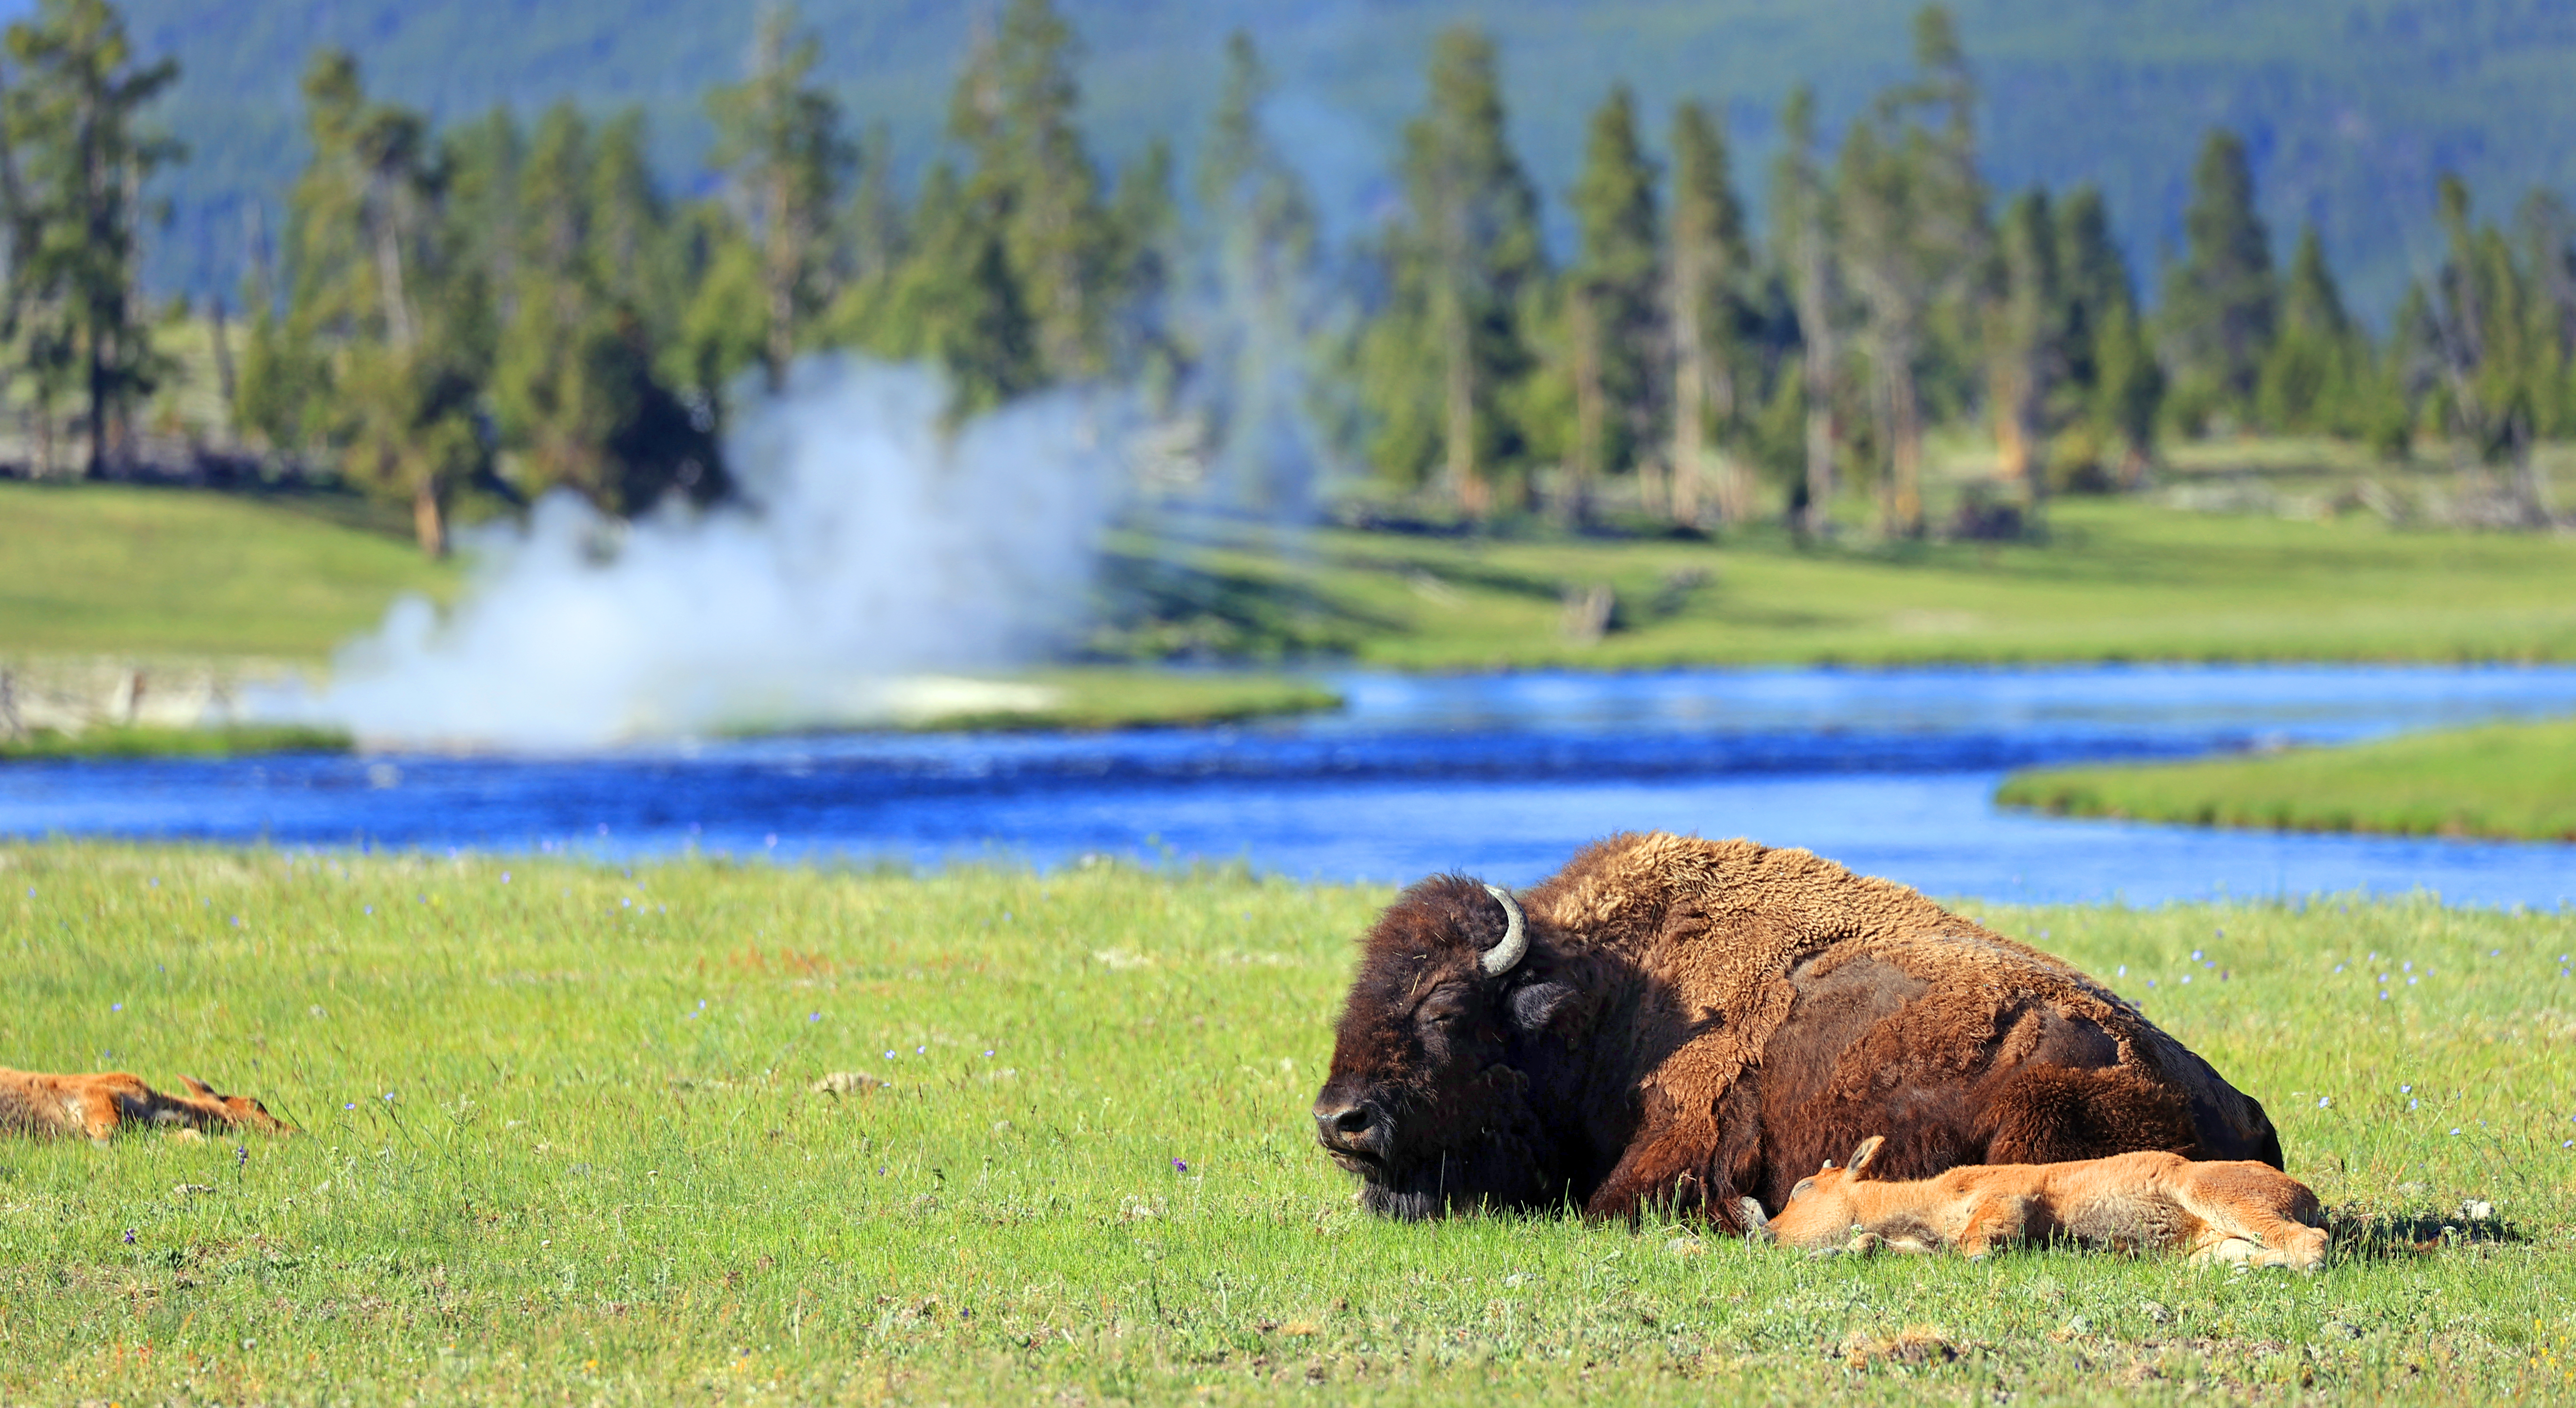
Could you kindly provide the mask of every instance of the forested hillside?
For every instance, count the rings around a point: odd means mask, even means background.
[[[2547,0],[2076,0],[2054,5],[1968,0],[1954,7],[1985,95],[1985,171],[1995,186],[2100,184],[2133,265],[2147,276],[2179,245],[2187,181],[2201,135],[2217,124],[2242,133],[2282,257],[2303,221],[2313,218],[2358,310],[2378,322],[2439,248],[2430,190],[2439,171],[2454,169],[2497,210],[2533,186],[2576,186],[2576,146],[2550,137],[2576,127],[2576,11]],[[1224,35],[1248,28],[1279,81],[1272,121],[1316,191],[1331,234],[1349,234],[1386,209],[1402,121],[1419,107],[1423,66],[1439,29],[1474,19],[1497,38],[1514,142],[1551,205],[1550,239],[1572,242],[1558,199],[1576,177],[1586,115],[1623,78],[1650,112],[1696,96],[1727,119],[1744,170],[1763,170],[1777,137],[1776,113],[1793,84],[1814,81],[1829,136],[1907,66],[1912,0],[1609,0],[1577,6],[1534,0],[1326,0],[1288,7],[1245,0],[1069,0],[1063,11],[1084,40],[1085,125],[1102,157],[1123,163],[1156,135],[1171,136],[1186,167],[1217,99]],[[150,257],[155,286],[232,293],[241,274],[246,204],[262,202],[270,230],[304,155],[296,81],[317,46],[348,47],[383,96],[452,122],[504,101],[526,113],[568,94],[599,110],[640,102],[664,173],[683,189],[710,189],[703,92],[744,72],[756,7],[733,0],[224,0],[136,0],[127,10],[142,54],[177,56],[186,74],[163,110],[195,155],[163,178],[177,217]],[[902,169],[917,176],[940,151],[949,91],[981,5],[808,0],[801,12],[823,42],[821,74],[858,126],[887,121]]]

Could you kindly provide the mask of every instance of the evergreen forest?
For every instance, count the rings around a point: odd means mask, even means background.
[[[1131,387],[1191,455],[1249,455],[1246,509],[1303,512],[1322,488],[1345,511],[1445,526],[1528,522],[1705,533],[1776,521],[1803,535],[2006,537],[2037,530],[2052,496],[2143,487],[2173,440],[2258,433],[2336,438],[2385,456],[2443,455],[2480,488],[2466,511],[2493,527],[2554,521],[2535,447],[2576,431],[2576,210],[2545,189],[2484,203],[2455,175],[2425,191],[2442,243],[2382,329],[2355,315],[2316,228],[2269,228],[2244,139],[2223,125],[2201,134],[2170,257],[2136,269],[2098,187],[2000,189],[1987,178],[1973,37],[1939,4],[1915,14],[1909,65],[1845,122],[1827,123],[1811,87],[1789,92],[1765,163],[1740,162],[1726,93],[1652,110],[1614,82],[1583,121],[1575,179],[1544,190],[1515,146],[1497,42],[1472,26],[1434,40],[1378,217],[1336,238],[1274,127],[1263,54],[1241,33],[1210,55],[1223,93],[1185,165],[1159,140],[1112,166],[1085,132],[1080,37],[1053,0],[1009,0],[955,59],[941,159],[907,174],[883,123],[858,123],[820,73],[827,36],[774,7],[739,75],[705,91],[705,180],[669,180],[644,113],[556,105],[447,121],[377,95],[351,53],[312,52],[300,84],[305,160],[270,227],[247,229],[233,294],[156,302],[139,275],[166,212],[155,182],[191,156],[155,106],[188,76],[140,53],[111,0],[46,0],[6,31],[0,133],[6,407],[33,476],[215,474],[344,483],[402,507],[424,551],[444,553],[458,513],[501,511],[563,489],[618,517],[727,493],[726,427],[806,355],[842,351],[941,366],[959,419],[1053,386]],[[1940,513],[1924,490],[1928,440],[1954,431],[1992,440],[1992,487]],[[183,415],[183,387],[216,411]]]

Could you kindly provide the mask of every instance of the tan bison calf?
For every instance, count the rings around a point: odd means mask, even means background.
[[[294,1134],[294,1129],[273,1116],[254,1097],[222,1095],[194,1077],[181,1076],[190,1093],[179,1095],[157,1092],[129,1072],[53,1074],[0,1069],[0,1134],[35,1136],[80,1134],[103,1144],[120,1125],[171,1127],[194,1131],[243,1127],[281,1134]]]
[[[2328,1240],[2313,1191],[2269,1165],[2249,1161],[2197,1162],[2164,1152],[2139,1152],[2073,1162],[1960,1167],[1926,1179],[1892,1182],[1869,1176],[1883,1140],[1872,1136],[1854,1151],[1846,1169],[1831,1164],[1796,1185],[1782,1211],[1766,1218],[1759,1204],[1747,1197],[1740,1210],[1751,1233],[1794,1247],[1892,1251],[1927,1252],[1949,1247],[1975,1258],[2003,1245],[2059,1239],[2123,1251],[2181,1251],[2191,1259],[2313,1271],[2323,1263]]]

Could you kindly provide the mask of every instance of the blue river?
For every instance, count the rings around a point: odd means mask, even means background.
[[[2576,713],[2576,667],[2152,667],[1868,671],[1820,669],[1330,677],[1349,705],[1330,715],[1224,728],[990,735],[857,734],[664,743],[568,756],[290,756],[230,761],[88,761],[0,766],[0,835],[189,839],[305,846],[568,852],[614,858],[696,852],[826,863],[1062,865],[1100,854],[1161,864],[1236,863],[1298,879],[1400,881],[1447,869],[1514,884],[1543,877],[1585,841],[1617,830],[1657,828],[1803,847],[1938,895],[2000,900],[2157,902],[2184,898],[2428,892],[2454,903],[2557,908],[2576,898],[2576,846],[2236,832],[2042,817],[1996,809],[1991,792],[2011,768],[2071,760],[2173,757],[2359,739],[2419,727]]]

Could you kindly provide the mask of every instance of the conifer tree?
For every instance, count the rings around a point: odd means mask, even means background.
[[[2243,417],[2251,410],[2263,360],[2275,335],[2278,293],[2268,233],[2256,208],[2254,184],[2243,141],[2228,130],[2212,130],[2194,169],[2192,197],[2185,213],[2185,249],[2182,263],[2167,275],[2161,320],[2167,355],[2175,367],[2182,413],[2195,423],[2213,412]]]
[[[1787,273],[1798,324],[1801,366],[1799,386],[1805,410],[1801,531],[1816,536],[1828,530],[1840,436],[1835,416],[1840,380],[1840,325],[1845,301],[1836,206],[1818,160],[1814,90],[1803,85],[1793,90],[1782,112],[1783,144],[1774,175],[1771,205],[1776,256]]]
[[[313,350],[322,373],[306,399],[301,428],[306,447],[335,456],[353,482],[410,504],[417,540],[426,553],[445,553],[449,498],[485,458],[476,416],[492,351],[489,280],[459,248],[443,211],[448,170],[420,113],[366,99],[355,60],[342,51],[318,52],[304,78],[311,160],[292,194],[286,252],[290,287],[285,341]]]
[[[2506,468],[2514,516],[2530,527],[2548,523],[2550,511],[2532,451],[2563,384],[2567,368],[2556,337],[2555,314],[2535,294],[2536,280],[2504,233],[2489,223],[2472,221],[2468,189],[2455,175],[2443,175],[2436,196],[2448,250],[2428,306],[2446,409],[2453,429],[2484,462]]]
[[[1250,38],[1238,30],[1228,40],[1226,81],[1196,175],[1198,197],[1210,225],[1203,273],[1217,316],[1198,333],[1199,350],[1218,386],[1211,437],[1226,460],[1226,481],[1246,498],[1246,506],[1268,514],[1301,505],[1308,494],[1316,456],[1309,442],[1303,398],[1305,353],[1315,331],[1314,293],[1319,237],[1313,200],[1264,127],[1262,110],[1270,95],[1270,80]]]
[[[1846,267],[1865,314],[1862,329],[1873,373],[1884,449],[1880,518],[1882,531],[1892,536],[1920,536],[1925,526],[1920,484],[1925,413],[1920,382],[1934,323],[1945,303],[1964,294],[1986,254],[1985,194],[1975,167],[1973,116],[1976,93],[1948,11],[1930,4],[1916,16],[1916,78],[1881,95],[1866,121],[1853,124],[1838,160],[1836,207],[1840,213]]]
[[[2153,453],[2154,429],[2164,390],[2164,376],[2142,329],[2131,272],[2110,230],[2107,207],[2098,189],[2087,183],[2058,203],[2057,264],[2063,302],[2060,405],[2053,415],[2083,438],[2087,459],[2116,451],[2121,479],[2134,484],[2143,475]]]
[[[2022,484],[2029,503],[2036,505],[2046,496],[2047,452],[2052,395],[2065,372],[2069,306],[2059,261],[2058,224],[2046,191],[2034,188],[2015,197],[2004,210],[1998,229],[1999,283],[1989,323],[1992,364],[1992,398],[2000,456],[2000,477]]]
[[[5,329],[24,350],[35,380],[40,414],[76,379],[85,402],[86,473],[101,476],[124,447],[128,409],[156,386],[167,368],[150,341],[150,320],[137,287],[138,229],[147,215],[139,191],[155,169],[185,156],[178,142],[141,131],[140,111],[178,77],[176,61],[138,65],[122,19],[105,0],[42,0],[33,16],[9,25],[4,44],[13,73],[0,111],[0,194],[9,227]]]
[[[1405,210],[1385,242],[1393,305],[1371,326],[1362,347],[1363,396],[1377,423],[1373,457],[1392,474],[1415,479],[1434,471],[1453,504],[1469,518],[1484,518],[1496,507],[1495,475],[1519,457],[1521,431],[1509,415],[1532,364],[1524,329],[1528,298],[1542,286],[1546,271],[1538,227],[1536,194],[1508,143],[1493,44],[1475,29],[1451,29],[1434,41],[1427,109],[1406,127],[1401,168]]]
[[[2261,421],[2277,431],[2348,434],[2355,428],[2349,407],[2364,356],[2314,225],[2304,227],[2283,286],[2276,337],[2265,357],[2259,379],[2257,405]]]
[[[975,157],[965,196],[1000,233],[1010,275],[1018,286],[1013,296],[1034,320],[1041,363],[1052,379],[1080,379],[1104,375],[1110,368],[1110,329],[1122,291],[1117,285],[1117,241],[1102,199],[1100,177],[1076,124],[1080,90],[1072,70],[1077,44],[1071,28],[1048,0],[1010,0],[996,32],[971,55],[951,103],[950,131]]]
[[[813,36],[799,32],[793,8],[765,10],[759,21],[751,71],[743,82],[713,89],[707,103],[718,132],[716,161],[732,178],[745,222],[757,247],[766,326],[762,359],[771,389],[778,389],[811,317],[829,301],[829,250],[826,237],[853,154],[841,132],[839,103],[812,80],[820,49]]]
[[[1588,499],[1605,476],[1627,470],[1651,444],[1659,395],[1661,226],[1654,189],[1658,173],[1639,141],[1632,94],[1621,84],[1590,119],[1585,160],[1570,200],[1579,239],[1577,258],[1566,278],[1575,422],[1565,511],[1574,520],[1588,516]],[[1675,510],[1697,518],[1698,464],[1675,484]]]
[[[1741,314],[1741,286],[1752,270],[1742,207],[1733,185],[1725,134],[1698,102],[1684,102],[1676,109],[1672,137],[1673,167],[1663,299],[1669,323],[1672,380],[1671,447],[1675,521],[1689,522],[1699,517],[1696,486],[1713,479],[1718,515],[1729,524],[1751,518],[1751,483],[1741,457],[1731,452],[1727,430],[1740,413],[1735,328]]]

